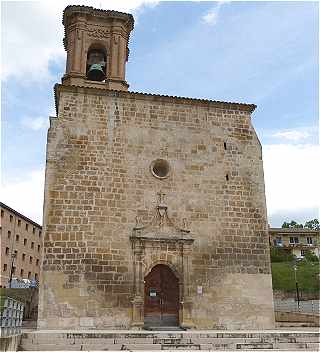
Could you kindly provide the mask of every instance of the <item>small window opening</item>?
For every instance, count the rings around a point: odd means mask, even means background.
[[[224,149],[227,150],[227,145],[225,141],[224,144]]]
[[[230,175],[226,174],[226,180],[229,181],[229,176]]]
[[[151,171],[154,176],[160,179],[162,179],[168,177],[170,171],[170,167],[169,162],[163,159],[156,159],[158,160],[154,160],[151,164]]]

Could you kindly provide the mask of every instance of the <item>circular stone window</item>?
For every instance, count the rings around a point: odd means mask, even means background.
[[[170,170],[170,166],[168,162],[166,160],[162,159],[157,159],[152,162],[150,167],[152,175],[160,179],[163,179],[169,176]]]

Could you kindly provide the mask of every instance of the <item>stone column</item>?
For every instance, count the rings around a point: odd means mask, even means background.
[[[183,281],[184,285],[183,290],[183,295],[181,303],[182,305],[182,315],[181,324],[180,324],[182,328],[192,328],[195,326],[192,320],[191,310],[192,306],[192,301],[190,295],[190,290],[189,267],[189,259],[191,252],[190,244],[183,241],[180,243],[180,247],[182,262]]]
[[[131,327],[137,329],[141,329],[144,324],[144,287],[142,261],[143,263],[143,254],[144,250],[143,245],[140,240],[134,238],[133,243],[134,262],[133,260],[134,267],[134,296],[132,301],[133,307],[132,322]]]

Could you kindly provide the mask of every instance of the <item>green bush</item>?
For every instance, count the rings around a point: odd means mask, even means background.
[[[272,247],[270,250],[270,254],[271,262],[289,262],[294,260],[295,258],[295,256],[285,249],[277,247]]]
[[[273,290],[280,290],[289,292],[293,292],[296,290],[295,281],[295,277],[296,276],[299,287],[300,292],[318,293],[320,288],[319,285],[319,264],[310,262],[303,260],[295,264],[297,268],[295,275],[294,264],[293,262],[287,262],[272,263],[272,274]]]
[[[304,260],[311,262],[319,262],[319,259],[312,251],[308,250],[309,251],[305,252],[304,256]]]

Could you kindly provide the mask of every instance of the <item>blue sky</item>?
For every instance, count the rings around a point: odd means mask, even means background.
[[[319,112],[319,47],[319,11],[317,2],[182,2],[164,2],[136,0],[110,1],[76,1],[70,2],[134,13],[136,24],[130,40],[130,57],[127,66],[127,80],[132,91],[136,91],[258,104],[253,116],[253,123],[263,146],[267,203],[270,225],[279,227],[283,221],[294,219],[301,222],[318,216],[319,144],[318,120]],[[7,2],[1,2],[2,52],[1,119],[1,136],[2,156],[1,161],[2,185],[1,200],[35,220],[41,222],[46,137],[49,115],[54,115],[53,84],[60,81],[64,72],[65,56],[62,44],[63,32],[61,21],[63,8],[70,3],[64,0],[34,2]]]

